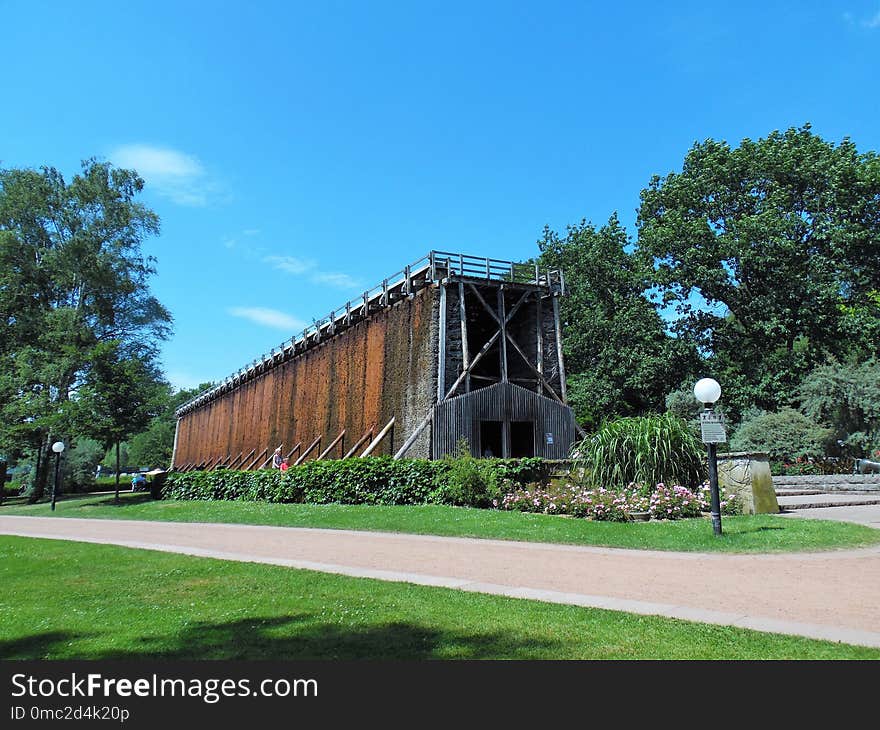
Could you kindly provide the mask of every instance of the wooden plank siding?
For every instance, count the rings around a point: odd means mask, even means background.
[[[436,387],[435,323],[437,287],[423,287],[410,298],[403,299],[295,357],[268,367],[266,371],[212,400],[180,415],[176,464],[199,463],[253,450],[257,455],[265,448],[284,444],[285,451],[299,441],[310,445],[319,435],[327,445],[343,430],[358,437],[371,429],[377,434],[393,417],[398,425],[394,440],[400,441],[400,424],[416,424],[431,406]],[[395,443],[387,436],[373,453],[392,454]],[[423,456],[429,456],[428,434],[424,434]],[[308,456],[316,459],[318,450]]]

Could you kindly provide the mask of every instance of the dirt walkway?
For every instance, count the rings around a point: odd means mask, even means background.
[[[562,603],[658,615],[880,647],[880,547],[858,550],[778,555],[731,555],[658,552],[384,533],[263,526],[0,516],[0,533],[111,544],[242,561],[268,563],[347,575],[413,583]]]

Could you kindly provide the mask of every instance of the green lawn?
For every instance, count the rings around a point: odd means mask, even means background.
[[[723,517],[724,535],[715,538],[709,519],[693,519],[670,522],[624,523],[597,522],[556,516],[438,506],[293,505],[244,502],[152,501],[146,493],[124,493],[119,504],[114,504],[113,495],[72,496],[58,501],[54,515],[61,517],[75,517],[255,524],[382,531],[662,550],[687,551],[748,552],[806,551],[857,547],[880,543],[880,530],[848,523],[787,518],[772,515]],[[52,515],[47,504],[26,505],[14,499],[0,506],[0,515]]]
[[[103,545],[0,536],[0,659],[355,659],[359,658],[422,659],[438,658],[485,659],[880,659],[880,650],[669,619],[467,593],[452,590],[345,577],[273,566],[225,561]]]

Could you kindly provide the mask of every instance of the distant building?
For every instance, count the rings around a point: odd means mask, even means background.
[[[562,271],[544,271],[533,265],[433,251],[306,330],[179,408],[172,466],[177,469],[258,468],[268,461],[279,444],[294,463],[310,458],[338,458],[371,454],[434,458],[453,452],[463,439],[475,456],[567,458],[576,429],[572,410],[567,406],[558,303],[565,290]]]

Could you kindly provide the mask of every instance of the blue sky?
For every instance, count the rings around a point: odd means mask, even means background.
[[[162,234],[144,246],[159,262],[153,289],[175,317],[175,335],[162,349],[167,375],[178,388],[221,378],[433,248],[515,259],[532,256],[545,223],[558,230],[585,217],[601,225],[615,210],[632,235],[640,191],[653,176],[677,169],[693,142],[711,137],[735,142],[811,121],[815,132],[834,142],[850,136],[862,151],[880,149],[880,0],[843,2],[572,2],[496,3],[308,2],[81,2],[0,0],[0,26],[5,28],[0,123],[0,162],[4,167],[53,165],[70,176],[89,155],[137,169],[148,182],[143,200],[162,217]]]

